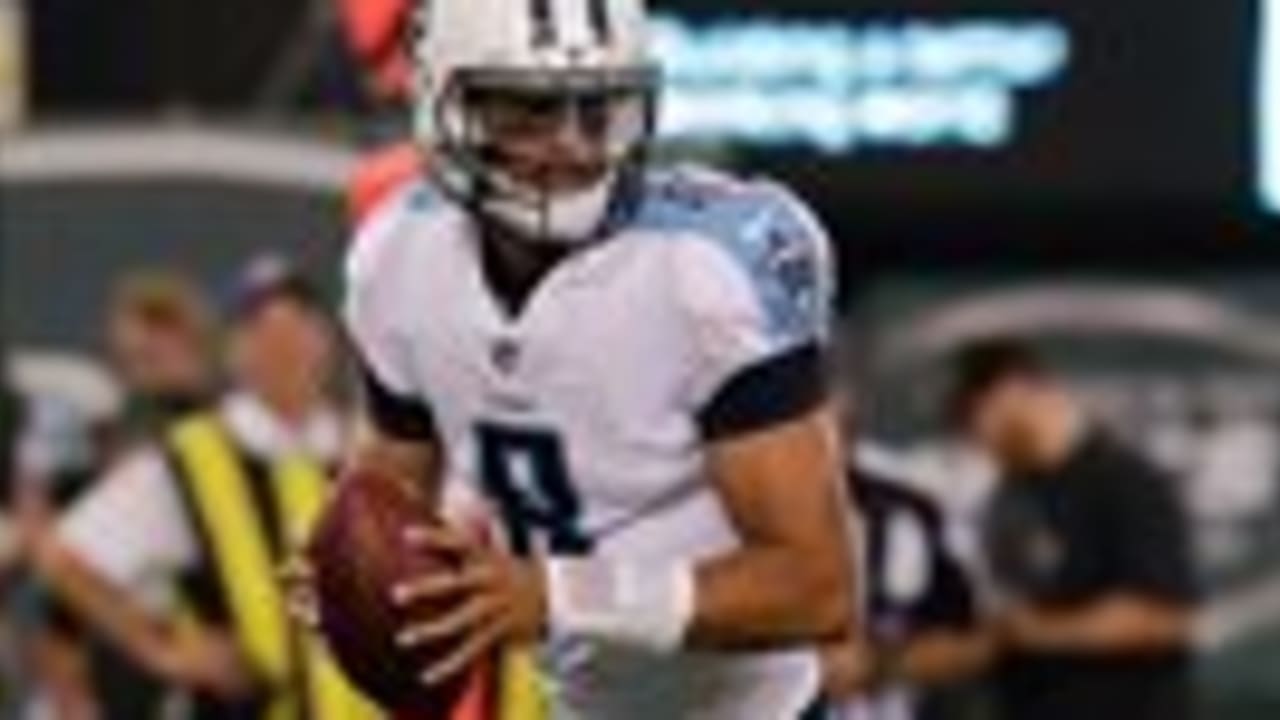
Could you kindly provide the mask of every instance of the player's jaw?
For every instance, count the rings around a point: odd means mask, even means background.
[[[576,193],[590,188],[603,179],[609,169],[606,153],[600,142],[571,127],[572,122],[566,121],[563,127],[550,129],[544,133],[498,141],[493,148],[499,171],[517,185],[543,194],[556,195]]]
[[[488,141],[488,154],[501,174],[519,186],[543,194],[570,194],[591,188],[605,177],[610,166],[607,144],[611,113],[609,99],[603,96],[569,97],[546,94],[489,93],[472,99],[471,109]]]
[[[561,195],[579,192],[590,188],[603,179],[608,169],[603,153],[595,149],[561,143],[549,143],[541,147],[508,148],[501,157],[501,171],[518,185],[548,195]]]

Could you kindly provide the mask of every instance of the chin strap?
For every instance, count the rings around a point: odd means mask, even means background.
[[[589,189],[557,197],[541,192],[534,194],[512,189],[506,192],[499,191],[477,200],[480,211],[508,227],[518,235],[531,241],[548,244],[569,245],[586,243],[598,237],[610,214],[617,177],[612,173]]]

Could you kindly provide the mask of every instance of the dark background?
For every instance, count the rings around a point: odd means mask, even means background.
[[[1266,242],[1278,227],[1264,217],[1250,182],[1257,3],[1240,0],[790,0],[784,3],[748,3],[753,14],[780,19],[844,18],[854,23],[904,20],[1057,19],[1070,29],[1074,53],[1061,83],[1021,94],[1015,143],[1001,150],[872,149],[832,158],[801,150],[735,148],[739,164],[792,182],[817,204],[839,238],[850,271],[861,273],[884,267],[946,267],[980,253],[985,261],[1020,266],[1148,261],[1155,250],[1165,264],[1228,263],[1280,258],[1280,243]],[[306,14],[305,0],[190,2],[167,0],[44,0],[34,3],[35,93],[38,114],[145,112],[188,105],[225,115],[250,104],[263,83],[262,68],[276,60]],[[312,89],[296,99],[301,107],[329,110],[350,80],[333,62],[313,69]],[[738,4],[709,0],[667,0],[655,6],[695,20],[743,17]]]
[[[781,18],[844,18],[856,24],[897,20],[1052,19],[1066,24],[1072,36],[1073,54],[1064,83],[1024,98],[1019,143],[1008,152],[874,152],[838,160],[840,174],[831,184],[859,181],[854,190],[945,202],[980,202],[1008,205],[1011,201],[1052,197],[1065,202],[1229,196],[1246,190],[1256,32],[1253,3],[1140,0],[902,0],[802,0],[777,6],[767,14]],[[725,17],[726,3],[687,0],[665,3],[693,17]]]
[[[1019,97],[1020,120],[1014,145],[997,151],[875,149],[833,159],[768,151],[743,154],[745,165],[767,168],[795,182],[826,210],[855,273],[886,266],[934,266],[943,269],[981,257],[983,263],[1046,267],[1134,262],[1172,265],[1231,263],[1280,258],[1268,239],[1278,229],[1264,217],[1251,182],[1257,23],[1255,3],[1142,0],[803,0],[775,5],[768,13],[779,18],[848,16],[853,22],[904,19],[1056,19],[1067,25],[1072,38],[1072,56],[1063,82]],[[695,17],[726,17],[726,3],[702,0],[665,3]]]
[[[37,109],[45,114],[138,112],[175,103],[192,103],[207,108],[229,111],[247,103],[262,82],[262,68],[285,48],[285,41],[296,29],[308,0],[219,0],[208,2],[185,0],[40,0],[28,3],[34,60],[33,87]]]

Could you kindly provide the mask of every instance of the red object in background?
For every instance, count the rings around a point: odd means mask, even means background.
[[[337,0],[342,28],[349,46],[364,68],[373,90],[384,100],[402,99],[407,96],[412,69],[404,42],[412,8],[412,0]],[[421,151],[409,140],[374,149],[360,162],[348,186],[346,201],[348,221],[354,228],[399,187],[423,173],[423,159]]]
[[[425,169],[424,157],[419,147],[411,141],[404,141],[373,150],[362,159],[348,186],[346,202],[348,219],[352,227],[357,227],[381,202],[389,197],[399,188],[421,176]]]
[[[374,91],[384,100],[400,99],[407,96],[412,69],[404,43],[410,18],[412,3],[408,0],[337,0],[343,30],[349,46],[364,67]]]

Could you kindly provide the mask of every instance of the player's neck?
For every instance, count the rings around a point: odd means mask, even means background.
[[[482,263],[485,277],[491,291],[511,316],[519,314],[541,282],[550,271],[571,253],[571,247],[544,246],[522,241],[490,231],[482,233],[480,243]]]

